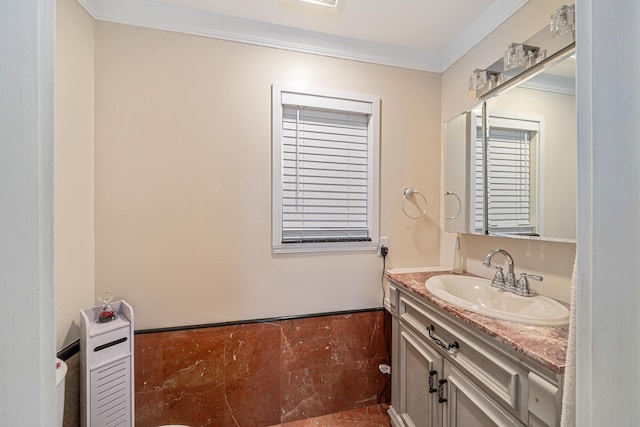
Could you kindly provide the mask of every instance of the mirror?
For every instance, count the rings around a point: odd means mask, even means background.
[[[483,105],[479,104],[463,114],[445,123],[444,128],[445,137],[444,170],[445,195],[444,200],[444,230],[450,232],[484,234],[481,217],[480,224],[476,224],[475,211],[474,206],[482,206],[483,202],[482,185],[483,180],[481,167],[476,162],[476,154],[481,148]]]
[[[576,158],[577,154],[575,80],[575,56],[573,51],[528,78],[485,100],[483,115],[477,107],[445,124],[445,231],[498,235],[512,237],[547,240],[576,241]],[[461,200],[460,213],[457,217],[457,198],[449,193],[455,193]],[[483,145],[483,134],[486,134],[486,154]]]

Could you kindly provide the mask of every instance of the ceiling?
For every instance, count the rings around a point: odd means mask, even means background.
[[[442,72],[529,0],[339,0],[338,9],[332,9],[295,0],[78,0],[96,19],[144,26],[311,53],[436,72]]]

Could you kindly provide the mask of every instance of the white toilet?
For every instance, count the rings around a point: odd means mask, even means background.
[[[67,373],[67,366],[65,362],[58,358],[56,360],[56,378],[57,412],[57,426],[62,427],[63,423],[64,410],[65,390],[65,377]]]

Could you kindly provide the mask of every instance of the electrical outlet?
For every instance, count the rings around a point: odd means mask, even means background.
[[[380,249],[382,247],[386,247],[386,248],[390,247],[388,246],[389,238],[386,236],[384,236],[379,238],[379,242],[378,253],[379,256],[382,256]]]

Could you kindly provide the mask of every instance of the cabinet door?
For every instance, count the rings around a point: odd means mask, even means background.
[[[126,427],[132,425],[131,367],[131,355],[115,361],[94,369],[90,373],[90,394],[91,426],[119,426]]]
[[[503,427],[524,426],[519,420],[500,406],[469,380],[466,376],[445,361],[444,370],[447,382],[443,385],[443,394],[447,397],[443,417],[443,427]]]
[[[425,427],[439,426],[442,420],[440,407],[437,406],[437,391],[438,381],[442,374],[443,359],[407,328],[400,324],[399,329],[399,365],[400,369],[399,384],[399,403],[397,411],[406,426]],[[430,376],[432,386],[430,389]]]

